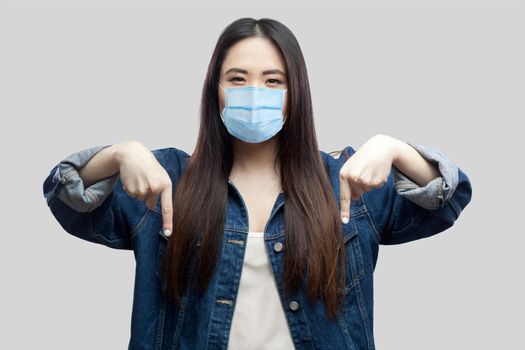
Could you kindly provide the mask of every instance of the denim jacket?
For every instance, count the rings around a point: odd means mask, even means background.
[[[166,303],[161,296],[159,273],[168,238],[163,235],[160,200],[152,211],[143,202],[124,193],[118,173],[85,188],[77,171],[95,155],[109,144],[82,150],[69,156],[53,167],[43,184],[43,192],[51,212],[65,231],[79,238],[111,248],[133,250],[136,261],[136,271],[131,322],[131,335],[128,349],[227,349],[228,340],[239,282],[248,228],[247,209],[239,192],[231,181],[228,185],[228,208],[224,227],[220,260],[204,295],[194,293],[191,285],[183,296],[181,307]],[[346,269],[347,279],[344,308],[337,318],[329,321],[322,301],[311,301],[302,290],[285,297],[283,293],[284,216],[285,192],[281,191],[275,202],[264,231],[266,250],[293,341],[296,349],[375,349],[373,330],[373,272],[377,261],[379,245],[399,244],[431,236],[451,227],[471,198],[471,184],[466,174],[440,151],[427,145],[409,143],[426,159],[438,164],[440,175],[421,188],[393,166],[386,183],[380,188],[365,192],[360,199],[351,201],[349,224],[342,224],[346,253]],[[171,177],[174,191],[190,155],[179,149],[170,147],[152,150],[153,154]],[[345,160],[342,156],[335,158],[327,153],[319,151],[330,177],[333,194],[339,206],[339,171]],[[350,145],[344,149],[351,156],[355,151]]]

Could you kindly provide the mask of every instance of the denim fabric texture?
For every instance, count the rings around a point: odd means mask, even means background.
[[[93,184],[87,188],[84,188],[84,185],[79,175],[78,170],[84,165],[96,154],[103,149],[110,146],[110,145],[92,147],[70,155],[59,163],[59,169],[56,173],[60,181],[64,184],[65,188],[59,193],[58,198],[71,207],[80,212],[88,212],[93,210],[100,205],[111,192],[119,177],[118,173],[108,178]]]
[[[191,284],[183,297],[181,307],[166,303],[161,296],[160,269],[168,238],[163,234],[160,200],[152,211],[142,202],[124,193],[118,173],[85,188],[77,171],[98,152],[109,145],[89,148],[70,155],[53,167],[43,184],[43,192],[50,210],[65,231],[79,238],[111,248],[133,250],[136,261],[136,270],[129,349],[227,349],[228,339],[239,281],[248,229],[247,209],[239,192],[232,182],[228,181],[228,207],[222,239],[221,256],[206,292],[202,295],[194,293]],[[328,320],[323,302],[308,299],[304,290],[288,295],[283,294],[283,257],[285,253],[284,212],[286,191],[281,191],[275,202],[264,232],[268,256],[296,349],[375,349],[373,330],[373,275],[380,245],[399,244],[431,236],[443,231],[452,226],[471,199],[472,191],[470,181],[466,174],[443,153],[429,146],[409,143],[426,159],[438,165],[440,175],[422,188],[393,166],[385,186],[365,193],[357,200],[351,201],[349,224],[341,223],[346,250],[346,272],[345,304],[341,314],[334,320]],[[190,155],[179,149],[171,147],[151,151],[167,171],[173,183],[173,194]],[[331,181],[333,195],[339,205],[339,172],[347,157],[335,158],[320,150],[320,155]],[[342,152],[350,157],[356,151],[348,145]]]

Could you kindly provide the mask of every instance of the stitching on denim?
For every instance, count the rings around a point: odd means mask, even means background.
[[[456,215],[456,221],[458,217],[459,217],[461,209],[458,209],[455,204],[451,201],[447,201],[446,204],[450,206],[452,208]]]
[[[89,201],[90,206],[89,207],[89,211],[92,211],[93,209],[93,207],[97,199],[97,197],[93,194],[89,188],[87,189],[85,189],[84,194],[87,198]]]
[[[161,212],[157,210],[156,205],[155,208],[152,209],[148,208],[150,210],[161,216],[162,216],[162,213]]]
[[[421,187],[407,180],[397,180],[395,185],[396,189],[414,189],[421,188]]]
[[[364,266],[364,260],[362,251],[361,247],[361,243],[359,239],[359,233],[354,223],[351,223],[355,233],[347,238],[346,237],[344,242],[346,251],[345,252],[345,259],[349,261],[352,280],[350,282],[345,288],[345,295],[357,285],[361,279],[363,279],[365,275]],[[347,254],[349,249],[351,250],[351,254],[355,261],[355,272],[353,268],[353,263],[349,254]],[[360,263],[359,258],[361,261]]]
[[[355,350],[355,343],[349,330],[350,328],[347,323],[345,318],[344,311],[344,306],[343,309],[341,313],[339,313],[337,318],[338,322],[343,334],[343,336],[347,345],[347,346],[351,346],[350,350]],[[347,303],[346,299],[345,301],[345,305]]]
[[[352,278],[351,282],[345,288],[344,294],[346,295],[358,285],[360,284],[359,282],[364,278],[364,274],[360,274],[357,276]]]
[[[437,202],[436,207],[436,208],[440,208],[442,206],[442,202],[443,201],[443,203],[445,199],[444,192],[443,188],[446,183],[443,177],[440,177],[440,184],[436,187],[438,187],[438,191],[439,193],[438,197],[435,198]],[[442,198],[442,200],[439,199],[439,195]]]
[[[158,350],[162,349],[162,345],[163,341],[165,324],[167,303],[164,298],[162,298],[162,302],[159,313],[156,335],[156,342],[155,346],[156,350]]]
[[[119,247],[128,247],[127,241],[125,239],[119,238],[113,239],[109,239],[105,236],[104,235],[97,232],[94,228],[92,214],[92,212],[87,212],[89,230],[91,234],[93,236],[103,240],[108,243],[112,244],[116,243]]]
[[[361,287],[361,285],[357,285],[355,289],[357,302],[363,323],[363,327],[365,331],[365,336],[367,340],[367,347],[371,349],[371,334],[369,334],[367,325],[369,324],[368,315],[366,311],[365,305],[363,305],[363,293]]]
[[[418,213],[412,218],[411,222],[402,228],[397,230],[392,230],[391,232],[392,234],[401,233],[406,230],[413,227],[414,223],[418,220],[419,220],[422,215],[424,215],[424,213]]]
[[[68,169],[67,169],[62,173],[63,172],[59,170],[63,178],[67,181],[69,181],[73,179],[76,172],[76,169],[72,167]]]
[[[311,343],[313,338],[311,334],[310,327],[308,327],[308,322],[304,322],[304,329],[305,327],[308,334],[308,339]],[[305,307],[301,307],[300,310],[302,317],[303,320],[307,320],[307,319],[304,308]],[[299,299],[304,305],[304,299],[299,296],[298,300]],[[287,322],[288,324],[288,321]],[[290,330],[291,332],[291,329]]]
[[[366,203],[366,193],[363,193],[362,198],[364,207],[366,208],[366,213],[369,218],[375,233],[375,235],[378,243],[378,245],[381,240],[381,236],[378,231],[375,223],[371,214],[370,215],[370,210],[368,210],[368,207]]]
[[[130,234],[130,239],[133,241],[139,229],[143,224],[144,223],[148,213],[151,211],[147,210],[137,224],[131,229]]]

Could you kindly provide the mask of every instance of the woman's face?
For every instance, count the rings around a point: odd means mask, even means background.
[[[270,39],[262,37],[251,37],[242,40],[230,47],[221,68],[220,77],[220,84],[225,88],[230,88],[250,86],[265,87],[275,89],[287,89],[287,73],[279,50]],[[225,94],[223,89],[218,86],[220,111],[224,108],[224,100]],[[283,116],[287,116],[287,99],[285,97],[283,107]]]

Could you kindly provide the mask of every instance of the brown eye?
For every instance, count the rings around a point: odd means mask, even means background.
[[[266,81],[274,81],[269,83],[271,84],[275,84],[273,83],[280,84],[280,81],[277,79],[269,79]]]

